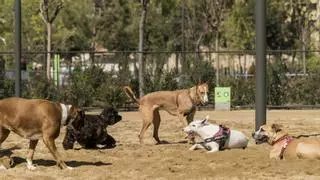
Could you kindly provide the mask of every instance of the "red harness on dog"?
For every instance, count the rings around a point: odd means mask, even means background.
[[[279,154],[280,159],[283,159],[283,156],[286,149],[289,144],[293,139],[291,136],[282,136],[284,137],[280,138],[276,141],[271,144],[274,145],[279,142],[283,140],[285,140],[285,141],[281,149],[280,156]]]
[[[206,143],[213,142],[213,141],[219,144],[219,150],[222,150],[225,145],[226,141],[229,139],[230,135],[230,129],[227,127],[223,125],[219,125],[219,131],[216,133],[215,133],[213,137],[204,139],[204,143]]]

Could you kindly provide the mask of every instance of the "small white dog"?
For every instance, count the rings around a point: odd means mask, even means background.
[[[220,150],[226,149],[239,148],[246,148],[249,140],[245,134],[241,132],[236,130],[232,130],[221,125],[216,125],[208,123],[209,116],[207,116],[202,120],[196,120],[192,122],[186,127],[182,130],[190,135],[194,133],[200,136],[204,141],[204,142],[194,144],[189,150],[203,149],[207,149],[210,152],[216,152]]]

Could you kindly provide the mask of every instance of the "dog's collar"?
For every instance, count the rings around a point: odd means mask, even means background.
[[[280,159],[283,159],[284,153],[287,147],[292,140],[293,142],[293,138],[291,136],[285,135],[287,136],[284,136],[280,138],[271,145],[273,145],[281,141],[285,140],[285,141],[281,149],[279,156]]]
[[[194,99],[191,95],[191,89],[193,88],[190,88],[188,94],[193,104],[198,105],[204,105],[204,103],[201,98],[197,91],[197,88],[196,90]]]
[[[276,140],[271,142],[271,144],[272,146],[282,141],[288,137],[289,137],[291,136],[285,135]]]
[[[61,109],[61,113],[62,117],[61,118],[61,125],[66,125],[67,118],[69,113],[70,106],[68,105],[67,105],[60,103]]]

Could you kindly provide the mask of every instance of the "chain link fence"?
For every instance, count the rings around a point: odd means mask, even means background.
[[[138,96],[138,69],[137,57],[140,52],[132,51],[102,52],[80,51],[73,52],[52,52],[51,75],[48,81],[46,74],[46,52],[23,52],[21,62],[22,80],[21,88],[22,96],[28,98],[42,98],[74,104],[87,107],[101,107],[107,105],[128,109],[132,107],[128,99],[122,91],[121,86],[130,85]],[[145,93],[161,90],[173,90],[183,88],[188,88],[198,83],[208,81],[210,82],[210,103],[206,107],[214,107],[214,89],[218,81],[219,86],[231,87],[232,93],[232,100],[231,104],[233,108],[253,108],[255,100],[255,60],[254,51],[184,52],[164,51],[162,52],[144,52],[144,60],[145,66],[144,71]],[[267,51],[267,102],[269,107],[280,108],[306,107],[317,108],[320,101],[320,60],[319,51],[282,51]],[[0,52],[0,99],[14,96],[15,63],[13,52]],[[59,65],[55,66],[54,61],[59,61]]]

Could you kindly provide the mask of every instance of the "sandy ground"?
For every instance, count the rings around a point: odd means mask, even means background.
[[[37,166],[36,171],[30,171],[26,169],[26,162],[23,158],[27,155],[28,140],[21,138],[14,134],[10,134],[9,138],[3,143],[2,148],[13,148],[12,152],[15,162],[15,167],[5,170],[0,170],[0,179],[44,179],[48,180],[53,179],[108,179],[320,179],[320,160],[292,160],[282,161],[270,160],[268,156],[270,148],[268,145],[256,145],[250,136],[254,128],[254,111],[233,111],[229,112],[207,111],[200,111],[196,113],[195,119],[201,118],[208,114],[210,115],[210,122],[215,123],[223,123],[232,128],[240,130],[250,137],[250,142],[248,148],[244,150],[227,150],[215,153],[207,153],[203,150],[189,151],[190,144],[182,143],[184,141],[181,124],[177,118],[171,116],[164,112],[161,113],[162,121],[160,129],[160,139],[169,141],[171,144],[155,145],[152,138],[152,127],[147,131],[145,139],[145,145],[139,145],[137,136],[140,130],[142,124],[138,112],[121,112],[123,120],[116,125],[108,127],[108,131],[118,142],[118,146],[113,149],[95,150],[89,150],[81,149],[64,151],[61,143],[64,136],[65,129],[64,128],[56,142],[59,150],[70,166],[75,168],[72,170],[62,170],[58,169],[53,158],[42,142],[39,142],[34,159]],[[320,110],[298,110],[294,111],[284,110],[273,110],[267,112],[268,118],[268,123],[276,122],[284,125],[288,132],[293,135],[319,133],[320,131]]]

